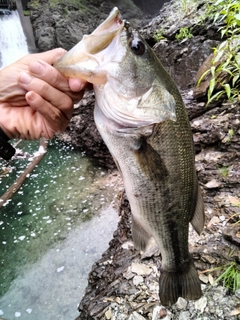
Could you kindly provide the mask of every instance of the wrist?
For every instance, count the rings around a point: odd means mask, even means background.
[[[8,143],[9,138],[0,127],[0,157],[1,157],[5,160],[10,160],[13,155],[15,154],[15,150],[13,146],[12,145]]]

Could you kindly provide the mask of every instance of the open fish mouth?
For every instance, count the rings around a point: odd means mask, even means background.
[[[99,79],[95,79],[93,70],[99,65],[99,61],[97,55],[99,53],[109,46],[109,45],[118,34],[120,34],[125,25],[125,21],[122,20],[120,12],[116,6],[111,12],[105,21],[101,24],[89,35],[84,35],[81,41],[57,61],[54,65],[60,72],[66,76],[71,77],[78,77],[83,79],[87,81],[91,78],[90,82],[95,83],[103,83],[105,82],[103,78]]]

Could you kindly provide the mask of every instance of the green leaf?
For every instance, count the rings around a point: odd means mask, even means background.
[[[239,73],[237,76],[236,74],[233,78],[232,83],[233,87],[235,87],[235,85],[239,78]]]
[[[215,6],[219,6],[217,5],[222,4],[223,0],[219,0],[215,2],[214,5]]]
[[[210,68],[210,70],[213,78],[215,76],[215,72],[216,68],[217,67],[213,66]]]
[[[197,83],[197,86],[199,86],[199,85],[207,74],[210,72],[210,69],[206,71],[202,74]]]
[[[208,93],[209,97],[210,98],[214,89],[215,85],[215,78],[213,78],[210,80]]]
[[[228,98],[230,98],[231,94],[231,88],[229,84],[224,84],[224,87]]]

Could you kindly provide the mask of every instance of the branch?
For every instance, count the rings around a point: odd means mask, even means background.
[[[42,138],[41,137],[39,147],[38,154],[32,161],[29,165],[24,171],[1,197],[0,200],[0,209],[1,209],[7,200],[11,199],[11,198],[20,188],[28,175],[32,172],[35,167],[41,160],[45,155],[47,151],[47,145],[48,143],[46,139]]]

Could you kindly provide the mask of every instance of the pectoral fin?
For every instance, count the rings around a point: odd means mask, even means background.
[[[167,177],[168,173],[168,172],[163,160],[158,152],[148,143],[144,137],[143,137],[138,140],[138,145],[136,145],[136,149],[134,150],[134,154],[139,165],[143,173],[151,180],[162,180]]]

